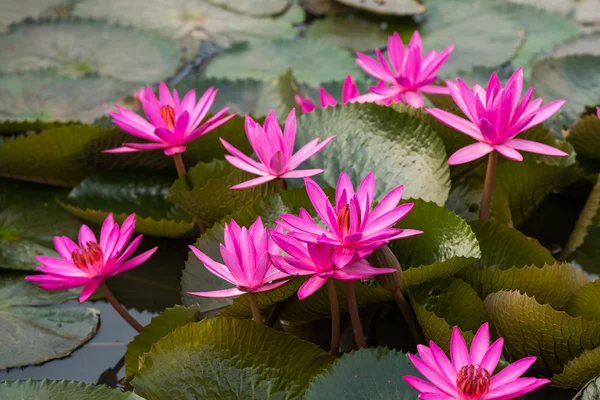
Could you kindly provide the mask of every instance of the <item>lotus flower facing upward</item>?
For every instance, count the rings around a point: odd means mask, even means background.
[[[25,280],[39,284],[40,288],[48,290],[64,290],[84,286],[79,299],[82,303],[107,279],[129,269],[136,267],[143,263],[156,251],[156,247],[128,260],[128,257],[136,250],[142,238],[142,234],[138,236],[127,246],[135,227],[135,214],[130,215],[120,227],[114,221],[111,213],[105,220],[102,226],[99,242],[88,226],[82,225],[79,234],[78,245],[66,237],[54,237],[54,243],[57,251],[61,258],[57,258],[46,256],[38,256],[37,260],[42,264],[36,269],[45,274],[28,276]]]
[[[451,360],[448,359],[443,350],[431,341],[429,347],[418,345],[419,357],[408,355],[415,368],[430,382],[424,381],[416,377],[410,376],[403,377],[408,384],[420,393],[419,399],[428,400],[501,400],[514,398],[533,391],[550,382],[546,379],[528,378],[519,377],[535,362],[536,357],[528,357],[517,361],[505,368],[497,374],[493,375],[502,354],[503,342],[502,337],[490,345],[489,328],[487,322],[480,327],[473,340],[470,352],[458,328],[454,327],[451,339],[450,348]]]
[[[272,238],[289,256],[281,256],[277,254],[271,254],[274,265],[283,272],[289,275],[313,275],[298,289],[298,298],[301,300],[311,295],[323,285],[330,278],[345,281],[353,281],[368,276],[397,272],[389,268],[374,268],[364,259],[371,251],[356,251],[351,259],[345,260],[343,264],[337,264],[333,257],[334,249],[331,245],[312,243],[303,243],[292,237],[274,231],[270,233]]]
[[[420,93],[448,94],[448,88],[432,85],[437,79],[437,72],[448,58],[453,50],[453,46],[448,47],[438,54],[434,49],[423,56],[422,51],[422,44],[419,32],[415,31],[411,40],[406,48],[397,33],[389,37],[387,49],[389,64],[379,49],[376,49],[377,61],[358,51],[356,63],[370,75],[388,84],[368,88],[373,92],[366,99],[357,98],[358,102],[369,101],[403,102],[417,108],[423,107],[424,101]]]
[[[259,177],[234,186],[231,189],[241,189],[256,186],[275,179],[292,178],[300,178],[322,173],[323,169],[295,170],[299,165],[327,146],[335,136],[330,137],[320,143],[318,137],[304,146],[293,155],[296,133],[296,121],[295,110],[290,111],[286,120],[284,131],[282,131],[272,109],[265,121],[263,126],[255,122],[250,116],[246,115],[245,128],[248,139],[259,160],[255,161],[240,151],[223,139],[221,141],[225,148],[231,155],[224,156],[233,166],[254,174],[259,175]]]
[[[218,90],[210,87],[197,102],[196,99],[196,92],[192,89],[181,100],[176,90],[171,94],[165,83],[161,82],[159,88],[159,95],[158,99],[150,87],[146,87],[143,93],[136,91],[136,98],[141,104],[147,119],[130,110],[117,106],[118,111],[110,113],[116,126],[134,136],[147,140],[153,143],[124,143],[122,147],[104,151],[110,153],[117,153],[143,151],[162,149],[167,156],[185,152],[186,144],[206,134],[231,119],[235,114],[225,116],[229,108],[225,107],[202,124],[214,101]]]
[[[263,226],[261,218],[259,216],[249,229],[239,226],[233,219],[229,224],[225,224],[224,233],[224,245],[220,244],[220,251],[225,264],[217,263],[195,247],[190,245],[191,250],[210,272],[222,279],[236,286],[235,288],[205,292],[190,292],[189,294],[196,296],[222,298],[238,296],[245,293],[254,293],[268,291],[285,284],[289,280],[277,281],[283,278],[289,278],[289,276],[273,266],[269,254],[278,252],[278,247],[269,237],[267,230]]]
[[[543,106],[541,97],[532,101],[533,88],[529,89],[521,99],[523,80],[523,70],[518,68],[503,89],[495,72],[490,78],[486,90],[477,84],[472,91],[460,78],[454,82],[448,81],[447,85],[454,100],[468,120],[443,110],[435,108],[426,110],[441,122],[475,139],[476,143],[469,145],[455,152],[449,159],[449,164],[462,164],[479,158],[495,150],[506,158],[516,161],[522,161],[523,157],[517,150],[555,156],[569,156],[565,152],[544,144],[528,140],[515,138],[520,133],[532,127],[541,123],[553,115],[564,104],[564,100],[555,101]]]
[[[335,208],[332,206],[323,190],[311,179],[305,178],[306,189],[310,200],[318,215],[324,223],[325,228],[316,224],[306,210],[301,209],[299,217],[284,213],[276,223],[284,229],[289,231],[289,235],[305,242],[314,242],[334,246],[334,264],[341,265],[354,256],[354,250],[367,250],[371,251],[379,247],[386,245],[389,241],[422,233],[418,230],[390,228],[397,222],[407,215],[414,205],[413,203],[398,205],[403,192],[403,186],[397,187],[384,197],[372,211],[371,206],[375,193],[375,175],[371,172],[365,177],[355,193],[349,177],[346,173],[342,172],[337,183]]]
[[[360,94],[358,89],[351,75],[348,75],[344,82],[342,92],[342,104],[346,104],[353,99],[357,98]],[[328,106],[337,106],[337,100],[322,87],[319,90],[320,104],[321,108],[325,108]],[[317,106],[307,97],[303,98],[297,94],[295,97],[296,103],[300,106],[302,113],[311,113]]]

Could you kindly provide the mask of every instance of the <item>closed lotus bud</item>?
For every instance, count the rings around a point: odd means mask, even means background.
[[[396,257],[388,246],[384,246],[377,249],[369,256],[369,260],[372,266],[376,268],[391,268],[396,270],[398,272],[393,273],[377,275],[376,278],[380,285],[389,291],[394,292],[402,287],[402,269],[400,264]]]

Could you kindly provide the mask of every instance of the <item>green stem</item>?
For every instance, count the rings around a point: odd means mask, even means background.
[[[278,191],[282,191],[287,190],[287,184],[284,178],[277,178],[276,181],[278,187]]]
[[[331,311],[331,319],[332,323],[331,332],[331,339],[330,354],[336,356],[339,354],[340,332],[340,320],[339,305],[336,291],[333,279],[329,278],[326,283],[328,291]]]
[[[104,281],[99,286],[103,294],[106,299],[120,315],[125,321],[129,323],[131,327],[137,331],[138,333],[142,331],[143,326],[132,316],[128,312],[118,301],[114,296]]]
[[[351,323],[357,347],[359,348],[365,348],[367,347],[363,332],[359,314],[357,305],[354,285],[354,281],[347,281],[346,284],[347,297],[350,316],[351,318]]]
[[[260,325],[263,325],[261,312],[257,297],[255,293],[248,293],[250,301],[250,304],[254,322]]]
[[[480,220],[486,220],[490,218],[492,196],[494,185],[498,157],[498,153],[494,150],[489,154],[483,194],[481,202],[480,215]]]
[[[192,190],[193,186],[190,179],[189,179],[181,153],[175,153],[173,156],[173,160],[179,177],[183,179],[187,187],[187,190]],[[206,231],[206,227],[200,221],[196,220],[197,226],[199,227],[201,235]]]
[[[392,292],[395,301],[397,305],[404,317],[411,331],[414,340],[416,344],[425,344],[425,340],[417,319],[417,318],[411,305],[407,302],[400,289],[396,289],[396,290]]]

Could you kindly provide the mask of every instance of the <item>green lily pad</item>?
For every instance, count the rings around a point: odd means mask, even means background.
[[[53,237],[60,235],[76,238],[82,222],[73,217],[63,210],[55,202],[56,196],[67,194],[65,190],[44,186],[4,179],[0,179],[0,243],[0,269],[4,268],[19,270],[34,270],[38,263],[35,257],[39,255],[58,257],[53,244]]]
[[[63,17],[69,14],[72,10],[73,0],[7,0],[0,4],[0,32],[6,32],[11,24],[20,22],[28,18],[36,19],[43,16],[52,17]]]
[[[566,139],[573,147],[577,153],[577,155],[583,156],[595,160],[600,160],[600,118],[596,115],[588,115],[576,121],[569,130]]]
[[[0,335],[5,339],[5,344],[0,350],[0,369],[10,368],[42,363],[51,360],[68,356],[74,351],[95,336],[99,325],[100,311],[92,308],[77,307],[73,308],[65,308],[51,307],[51,305],[78,297],[78,291],[69,291],[47,292],[24,280],[25,274],[11,272],[0,274]]]
[[[241,115],[249,114],[254,117],[265,116],[273,109],[279,120],[283,122],[291,110],[297,107],[294,97],[294,79],[290,71],[276,78],[269,80],[256,80],[252,79],[236,80],[219,79],[210,80],[193,75],[185,78],[175,86],[181,94],[193,88],[198,93],[202,93],[210,87],[213,86],[219,90],[213,105],[213,110],[218,110],[224,107],[230,107],[230,112],[237,112]]]
[[[448,353],[450,347],[450,339],[453,327],[458,326],[466,340],[470,342],[478,328],[489,319],[485,306],[474,290],[465,282],[456,278],[447,278],[425,283],[419,286],[409,288],[408,293],[410,300],[426,340],[432,340]]]
[[[516,290],[534,297],[539,303],[562,307],[576,290],[589,281],[586,275],[569,264],[557,262],[547,250],[535,240],[527,237],[517,230],[492,221],[473,221],[471,225],[481,246],[482,257],[470,266],[460,271],[459,276],[471,285],[483,300],[491,293],[506,290]]]
[[[286,11],[291,6],[291,0],[240,0],[233,2],[226,0],[208,0],[209,3],[225,8],[243,15],[249,15],[258,17],[278,15]]]
[[[132,383],[137,393],[148,398],[168,398],[174,400],[192,398],[221,398],[234,397],[248,399],[283,398],[290,399],[301,399],[311,379],[325,369],[335,359],[315,345],[264,326],[260,326],[249,320],[240,320],[220,317],[212,320],[205,320],[180,327],[155,343],[150,351],[143,356],[140,368]]]
[[[580,316],[588,320],[600,323],[600,281],[595,281],[587,283],[576,290],[566,304],[564,305],[563,310],[573,316],[578,317]]]
[[[596,33],[592,33],[594,34],[580,36],[558,47],[553,53],[553,57],[561,57],[573,55],[600,55],[600,50],[599,46],[600,42],[600,34]]]
[[[559,386],[577,388],[582,390],[572,400],[592,400],[597,399],[600,395],[600,378],[596,375],[600,367],[600,346],[598,348],[584,352],[579,356],[565,365],[565,369],[562,373],[555,375],[551,378],[553,384]]]
[[[97,74],[140,84],[151,84],[171,76],[176,72],[180,64],[181,55],[178,48],[169,40],[155,34],[109,24],[99,21],[72,19],[57,19],[23,23],[13,27],[9,33],[0,37],[0,53],[4,54],[0,66],[2,72],[17,72],[50,69],[56,70],[59,74],[71,77],[79,77],[89,74]]]
[[[305,400],[322,400],[337,399],[360,400],[368,398],[416,400],[419,394],[405,382],[401,377],[408,375],[420,376],[405,354],[385,348],[376,348],[374,349],[361,349],[344,355],[322,373],[314,378],[307,390]]]
[[[56,381],[45,379],[37,381],[29,379],[30,380],[6,381],[0,383],[0,397],[13,400],[79,400],[83,399],[90,400],[144,400],[143,398],[133,393],[96,385],[82,382],[61,380]]]
[[[348,104],[341,106],[318,109],[311,113],[302,115],[298,120],[296,143],[297,147],[308,142],[316,137],[325,138],[335,134],[337,136],[326,148],[305,162],[306,168],[321,168],[326,171],[314,177],[322,186],[335,187],[341,171],[347,172],[353,182],[358,183],[371,171],[375,173],[377,180],[376,200],[399,185],[404,185],[404,197],[421,198],[441,205],[445,202],[450,188],[449,170],[443,144],[437,135],[423,120],[408,113],[401,113],[388,108],[372,104]]]
[[[148,325],[144,326],[141,332],[127,346],[127,350],[125,356],[125,377],[124,379],[126,383],[132,380],[139,368],[139,359],[145,353],[151,350],[152,345],[181,326],[198,321],[200,310],[199,305],[193,305],[187,308],[178,305],[172,308],[168,308],[157,316],[152,318],[152,320]]]
[[[451,56],[440,70],[438,76],[454,80],[463,71],[469,71],[475,66],[495,68],[499,66],[513,58],[522,44],[524,29],[515,16],[501,12],[494,1],[435,0],[427,0],[428,11],[425,15],[426,19],[419,29],[423,39],[423,48],[428,49],[435,49],[439,51],[453,44],[456,46]]]
[[[558,373],[562,372],[564,364],[580,354],[585,350],[592,350],[600,344],[600,324],[593,321],[588,321],[580,317],[571,317],[566,312],[554,310],[550,305],[541,305],[533,298],[515,291],[502,291],[489,295],[484,302],[490,317],[495,326],[499,336],[504,338],[505,349],[514,360],[529,356],[536,356],[537,360],[534,365],[539,371]]]
[[[549,12],[558,14],[564,17],[568,15],[573,12],[578,2],[577,0],[507,0],[513,4],[519,4],[533,6],[545,10]]]
[[[243,15],[203,0],[186,0],[175,3],[158,0],[109,0],[98,3],[93,0],[85,0],[80,2],[74,7],[73,15],[87,18],[102,19],[147,30],[156,30],[175,38],[184,38],[194,32],[196,37],[202,40],[209,39],[216,41],[221,45],[228,45],[241,41],[283,37],[292,39],[297,33],[287,15],[296,11],[292,7],[280,18],[259,18],[249,15]],[[228,5],[235,7],[238,2],[229,2]],[[235,24],[230,23],[235,20]]]
[[[0,121],[10,120],[45,121],[65,121],[78,120],[86,122],[90,122],[103,115],[110,109],[123,97],[129,95],[139,87],[134,84],[120,81],[106,77],[100,77],[92,76],[74,80],[50,71],[38,71],[34,72],[17,72],[0,75]]]
[[[256,177],[250,173],[237,169],[227,162],[220,160],[214,160],[208,164],[200,163],[188,171],[187,177],[178,179],[169,190],[169,200],[199,219],[205,225],[210,226],[228,215],[260,198],[264,198],[275,191],[276,184],[272,182],[247,189],[239,190],[230,190],[234,185]],[[188,189],[187,178],[191,184],[192,190]]]
[[[585,110],[585,106],[600,104],[600,72],[596,67],[600,62],[600,55],[574,55],[560,58],[552,58],[541,60],[535,64],[532,74],[531,84],[535,87],[537,95],[541,96],[548,102],[553,100],[566,99],[566,104],[560,109],[565,123],[569,125]]]
[[[379,14],[388,14],[404,16],[420,14],[426,11],[427,7],[417,0],[399,0],[383,1],[385,2],[374,0],[337,0],[341,3],[348,6],[366,10],[367,11]]]
[[[340,79],[349,74],[360,76],[362,70],[354,63],[354,57],[345,50],[327,42],[304,40],[282,40],[265,41],[237,44],[214,58],[206,68],[205,74],[208,79],[249,79],[268,80],[284,73],[291,68],[296,79],[300,82],[319,87],[321,83]]]
[[[177,175],[172,171],[162,171],[137,169],[135,170],[113,170],[94,176],[85,179],[66,196],[59,198],[59,204],[66,210],[78,217],[92,223],[101,224],[109,214],[113,213],[116,222],[121,223],[132,213],[136,213],[136,232],[151,235],[177,238],[190,237],[195,226],[195,222],[191,216],[173,204],[167,201],[167,193]]]

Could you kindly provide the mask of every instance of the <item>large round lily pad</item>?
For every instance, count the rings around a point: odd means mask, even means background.
[[[144,32],[99,21],[72,19],[59,19],[23,23],[12,28],[10,33],[0,37],[0,52],[3,56],[0,62],[0,72],[18,72],[45,69],[53,69],[62,74],[73,77],[77,77],[93,73],[142,84],[157,82],[174,74],[179,66],[181,55],[178,48],[169,40],[154,33]]]
[[[0,32],[6,32],[11,24],[20,22],[26,18],[38,18],[43,16],[50,17],[62,17],[69,14],[72,10],[73,4],[77,0],[4,0],[0,5]]]

